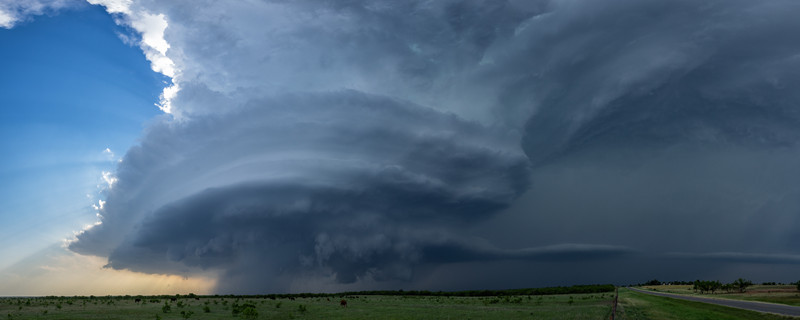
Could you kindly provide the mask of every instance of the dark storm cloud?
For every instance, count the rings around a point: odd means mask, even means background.
[[[670,253],[668,256],[685,259],[698,260],[705,260],[726,262],[741,263],[774,264],[791,264],[793,265],[800,264],[800,255],[782,254],[745,253],[737,252],[715,252],[711,253]]]
[[[532,188],[506,216],[498,216],[497,228],[484,233],[499,240],[522,231],[516,225],[529,226],[529,243],[548,241],[602,242],[624,244],[649,252],[693,252],[676,262],[674,255],[663,255],[665,271],[677,265],[691,266],[693,258],[709,257],[704,252],[771,252],[795,256],[800,239],[800,201],[800,169],[797,165],[800,130],[800,94],[790,88],[800,84],[800,36],[794,32],[800,25],[793,17],[800,9],[798,2],[705,1],[702,5],[691,1],[631,1],[575,2],[565,1],[524,29],[536,35],[525,45],[534,56],[542,57],[525,64],[536,73],[515,82],[513,88],[536,88],[529,91],[513,91],[539,106],[527,121],[522,146],[534,166]],[[704,260],[701,274],[708,274],[746,262],[787,260],[769,256],[730,255]],[[752,273],[747,269],[738,269],[742,276],[764,276]],[[769,275],[784,280],[791,276],[784,272]]]
[[[797,55],[800,36],[793,32],[800,24],[793,16],[800,8],[796,2],[709,1],[701,5],[691,1],[628,1],[576,2],[561,2],[565,10],[557,10],[525,29],[535,34],[529,42],[527,50],[540,58],[525,63],[536,79],[522,79],[513,87],[537,88],[524,93],[536,96],[540,107],[536,115],[527,121],[524,148],[534,162],[596,145],[614,144],[637,147],[663,147],[687,141],[713,145],[742,144],[761,147],[793,146],[798,137],[796,104],[800,95],[787,87],[800,81]]]
[[[248,255],[247,264],[257,264],[275,272],[262,272],[265,279],[300,268],[332,275],[340,282],[349,283],[368,275],[375,279],[405,277],[384,267],[409,269],[410,265],[425,260],[423,249],[459,237],[448,232],[478,221],[505,207],[527,187],[528,161],[514,143],[515,133],[496,128],[489,128],[412,104],[346,90],[338,93],[307,94],[254,102],[252,106],[224,116],[198,118],[186,123],[163,122],[150,128],[142,145],[129,151],[118,170],[119,182],[112,187],[103,210],[103,223],[81,235],[71,247],[74,251],[108,255],[110,267],[145,272],[187,273],[195,269],[222,269],[232,272],[239,271],[240,255]],[[257,290],[240,282],[241,290]]]
[[[650,269],[690,276],[686,263],[709,252],[776,252],[759,258],[775,261],[794,256],[800,236],[800,173],[796,140],[800,137],[800,91],[791,89],[800,83],[800,9],[797,1],[405,1],[290,2],[142,1],[133,4],[150,12],[164,13],[169,24],[165,36],[182,91],[172,100],[177,119],[156,122],[118,167],[118,183],[109,191],[101,225],[82,233],[71,249],[109,257],[109,267],[156,273],[190,273],[199,268],[220,271],[220,291],[311,290],[407,281],[435,287],[490,265],[499,270],[543,270],[539,278],[527,275],[528,283],[606,282],[605,277],[634,283]],[[705,274],[758,257],[703,260]],[[520,274],[509,272],[491,278],[511,286]],[[445,280],[432,279],[441,270],[458,270]],[[572,272],[584,267],[595,269],[583,279]],[[685,252],[681,257],[662,252]]]

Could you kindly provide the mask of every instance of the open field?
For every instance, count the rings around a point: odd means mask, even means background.
[[[0,298],[0,315],[5,319],[209,319],[605,319],[610,315],[613,293],[596,293],[592,294],[576,294],[533,296],[468,297],[406,296],[346,296],[348,308],[340,307],[340,298],[326,297],[283,299],[240,297],[205,297],[191,298],[182,296],[173,302],[163,297],[143,297],[143,303],[136,303],[133,297],[93,297]],[[246,305],[250,305],[257,315],[250,311],[246,311]],[[169,306],[169,312],[165,313],[163,309],[165,305]],[[234,316],[234,309],[240,312]]]
[[[756,301],[785,304],[796,306],[800,306],[800,293],[795,285],[755,285],[748,287],[746,292],[742,293],[736,292],[727,293],[723,291],[719,291],[713,294],[709,293],[703,294],[697,293],[692,289],[692,285],[661,285],[659,286],[642,286],[643,289],[672,293],[697,296],[718,298],[742,300]]]
[[[795,318],[757,312],[699,302],[690,301],[654,296],[635,292],[622,288],[619,291],[619,303],[617,315],[617,319],[630,320],[662,319],[667,320],[717,319],[721,320],[750,319],[766,320],[777,319],[797,319]]]

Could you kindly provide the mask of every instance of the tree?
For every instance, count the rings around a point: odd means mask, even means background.
[[[658,280],[656,278],[645,283],[646,286],[652,286],[661,285],[661,282]]]
[[[726,293],[730,293],[733,290],[738,288],[735,283],[730,283],[732,284],[723,284],[722,287],[722,291],[723,289]]]
[[[752,281],[747,280],[742,278],[740,278],[733,282],[734,286],[738,288],[739,292],[742,293],[746,291],[746,288],[753,285]]]
[[[701,294],[706,292],[709,291],[713,294],[714,292],[722,287],[722,284],[718,281],[703,281],[697,280],[699,281],[695,281],[695,286],[699,291],[700,289]]]
[[[711,284],[711,288],[712,294],[716,292],[715,291],[721,288],[722,286],[721,282],[719,281],[713,281]]]

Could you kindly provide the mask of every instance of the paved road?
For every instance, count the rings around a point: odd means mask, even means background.
[[[794,306],[760,302],[724,299],[719,299],[689,296],[651,291],[632,288],[627,288],[637,292],[648,294],[673,298],[694,301],[714,304],[737,308],[761,312],[773,313],[777,314],[797,317],[800,316],[800,307]]]

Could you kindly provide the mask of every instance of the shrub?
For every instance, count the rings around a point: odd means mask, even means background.
[[[307,310],[306,306],[301,304],[301,305],[298,306],[298,311],[302,313],[305,313]]]
[[[255,307],[250,306],[241,311],[241,318],[246,319],[257,319],[258,317],[258,313]]]
[[[162,312],[165,313],[169,313],[171,311],[171,307],[166,301],[164,305],[162,308]]]
[[[207,305],[203,307],[203,311],[206,313],[210,313],[211,310],[210,309],[208,305]]]
[[[243,313],[247,308],[255,309],[255,305],[249,303],[245,303],[241,305],[237,304],[239,303],[234,302],[232,305],[232,313],[234,316],[240,313]]]
[[[187,319],[191,317],[191,315],[195,312],[189,311],[184,311],[186,310],[182,311],[181,310],[181,314],[184,319]]]

